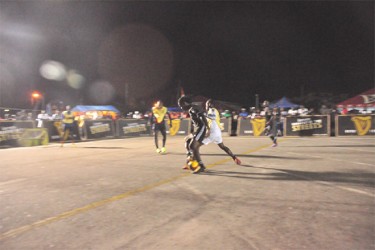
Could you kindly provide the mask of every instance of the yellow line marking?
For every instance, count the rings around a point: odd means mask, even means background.
[[[14,237],[18,235],[31,230],[66,218],[71,217],[84,212],[103,206],[112,202],[118,201],[143,192],[147,191],[165,184],[168,184],[172,182],[187,176],[191,176],[190,172],[184,173],[177,176],[154,183],[120,194],[106,199],[91,203],[85,206],[68,211],[62,213],[58,215],[41,220],[33,223],[10,230],[0,235],[0,240],[3,240],[7,238]],[[233,160],[230,158],[215,162],[211,164],[207,165],[207,168],[211,168],[215,166],[220,165],[227,162]],[[255,152],[271,146],[267,144],[245,152],[241,154],[247,154]]]

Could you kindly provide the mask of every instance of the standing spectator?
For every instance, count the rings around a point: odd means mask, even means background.
[[[231,132],[230,136],[237,136],[237,132],[238,120],[239,116],[236,111],[232,111],[231,116]]]
[[[45,120],[49,120],[49,117],[47,113],[43,110],[42,110],[40,114],[38,114],[36,121],[38,122],[37,125],[38,128],[42,128],[43,126],[43,121]]]
[[[269,110],[269,101],[265,100],[262,104],[263,109],[260,113],[261,116],[264,117],[266,116],[266,114]]]
[[[288,114],[288,113],[284,108],[280,108],[280,117],[277,128],[278,132],[279,137],[280,136],[283,136],[284,128],[284,120],[287,118],[285,118]]]

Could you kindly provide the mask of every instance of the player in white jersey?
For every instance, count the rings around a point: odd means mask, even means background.
[[[212,99],[208,99],[206,103],[207,120],[210,128],[210,132],[209,136],[205,138],[202,142],[205,146],[212,142],[216,144],[232,158],[237,165],[241,165],[241,162],[232,152],[228,147],[224,145],[221,131],[223,128],[220,122],[220,115],[217,109],[214,108]]]

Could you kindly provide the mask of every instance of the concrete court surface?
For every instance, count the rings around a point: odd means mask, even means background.
[[[242,166],[238,166],[215,145],[201,147],[202,156],[209,170],[197,176],[181,169],[185,158],[182,137],[168,137],[166,155],[155,154],[152,136],[136,138],[83,142],[61,148],[56,144],[27,148],[0,149],[0,250],[45,249],[96,249],[100,250],[125,249],[225,249],[286,249],[335,249],[366,250],[375,249],[375,193],[374,189],[375,171],[375,137],[358,137],[280,138],[278,147],[272,148],[269,138],[224,137],[224,142],[242,159]]]

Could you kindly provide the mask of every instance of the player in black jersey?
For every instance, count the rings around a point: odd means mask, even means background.
[[[197,161],[199,165],[193,171],[193,173],[199,173],[204,171],[205,167],[202,160],[200,156],[199,149],[203,144],[202,142],[206,136],[208,136],[210,130],[205,116],[204,111],[197,106],[192,104],[192,99],[186,96],[182,96],[178,101],[178,104],[183,110],[188,112],[192,122],[194,126],[194,131],[191,136],[188,137],[185,144],[188,152],[188,156],[191,156],[191,152],[193,154],[193,158]]]

